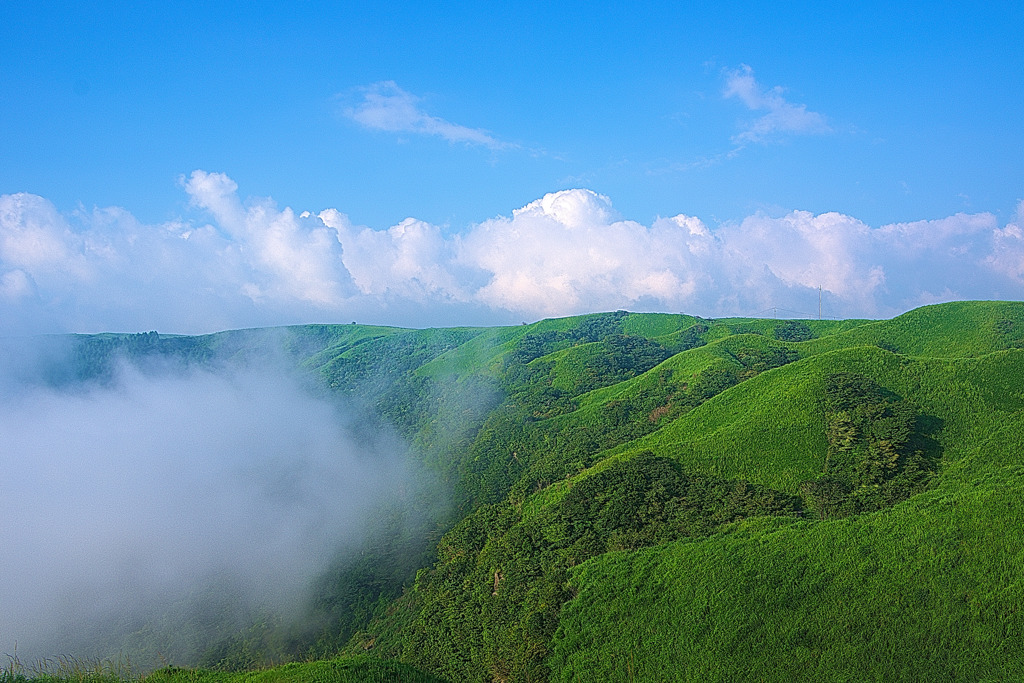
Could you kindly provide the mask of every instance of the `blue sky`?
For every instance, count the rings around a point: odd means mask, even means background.
[[[1024,298],[1024,50],[1024,10],[1019,3],[866,3],[829,9],[820,3],[577,3],[464,4],[396,3],[82,3],[2,3],[0,15],[0,332],[118,329],[194,332],[249,325],[348,320],[414,325],[508,322],[611,308],[685,311],[705,315],[745,315],[772,309],[814,313],[820,285],[831,316],[888,316],[920,304],[955,298]]]

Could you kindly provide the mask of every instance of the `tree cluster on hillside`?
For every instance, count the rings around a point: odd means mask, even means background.
[[[856,372],[833,373],[825,378],[823,403],[829,447],[823,473],[816,479],[806,482],[802,488],[811,505],[823,519],[876,510],[893,505],[924,489],[933,475],[935,444],[924,431],[924,420],[912,403],[890,395],[869,378]]]
[[[707,536],[723,525],[751,516],[799,514],[800,498],[738,480],[723,480],[687,474],[676,462],[647,452],[614,464],[573,486],[557,504],[530,518],[508,502],[480,507],[443,538],[435,567],[419,574],[415,589],[421,601],[417,617],[400,652],[402,657],[453,680],[546,680],[548,648],[563,604],[573,596],[568,586],[569,570],[591,558],[610,551],[636,549],[675,540]]]
[[[805,322],[797,320],[790,320],[783,323],[776,325],[773,330],[773,336],[780,341],[795,342],[807,341],[816,337],[815,333]]]

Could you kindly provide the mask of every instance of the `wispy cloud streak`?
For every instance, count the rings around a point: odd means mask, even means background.
[[[344,107],[342,111],[345,116],[366,128],[383,131],[441,137],[450,142],[484,146],[493,149],[511,148],[515,145],[499,140],[483,129],[463,126],[426,113],[421,106],[422,98],[403,90],[393,81],[383,81],[358,89],[363,99],[353,106]]]
[[[764,111],[763,115],[745,125],[742,131],[731,138],[735,144],[762,143],[786,136],[799,135],[818,135],[833,132],[822,114],[808,110],[806,105],[789,102],[784,96],[784,90],[778,86],[768,89],[757,82],[750,66],[744,64],[738,69],[725,69],[725,86],[722,93],[726,99],[737,98],[751,111]]]

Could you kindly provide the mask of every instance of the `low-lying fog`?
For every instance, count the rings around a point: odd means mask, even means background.
[[[23,662],[61,655],[108,657],[124,633],[155,624],[170,610],[231,595],[232,610],[266,609],[287,616],[301,610],[304,586],[340,552],[355,546],[377,506],[424,486],[407,465],[406,449],[397,438],[377,432],[367,438],[336,406],[312,394],[286,372],[265,367],[219,371],[167,366],[143,371],[124,364],[110,382],[55,387],[26,382],[24,368],[0,368],[0,544],[0,654],[15,655]]]

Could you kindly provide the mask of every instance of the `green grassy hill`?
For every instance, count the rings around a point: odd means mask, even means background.
[[[1020,428],[1024,357],[1014,349],[1023,306],[1003,303],[966,303],[924,308],[890,321],[824,325],[797,341],[779,341],[772,321],[713,321],[702,332],[702,342],[626,380],[579,394],[583,383],[558,380],[587,366],[593,344],[563,348],[529,361],[528,365],[546,364],[538,390],[560,389],[566,406],[555,415],[517,413],[516,450],[518,479],[506,497],[472,513],[441,542],[438,561],[400,605],[416,613],[397,642],[377,646],[456,680],[822,680],[1008,677],[1021,670],[1021,583],[994,566],[1020,554],[1020,509],[1014,507],[1016,474],[984,465],[996,456],[1019,464],[1020,447],[1009,435]],[[911,484],[887,487],[910,470],[911,453],[898,456],[890,480],[861,474],[846,502],[827,515],[809,491],[827,475],[831,447],[826,399],[828,378],[843,374],[867,379],[887,404],[912,413],[913,440],[923,468]],[[590,499],[630,498],[627,513],[582,507],[571,492],[585,489]],[[668,461],[692,479],[681,488],[670,474],[637,483],[636,478]],[[964,499],[954,514],[934,502],[953,494]],[[978,561],[958,574],[944,570],[952,552],[956,567]],[[949,536],[963,537],[964,550],[950,550]],[[946,608],[959,584],[958,604]],[[1003,542],[1006,528],[1016,540]],[[627,468],[637,458],[644,468]]]
[[[618,312],[549,320],[515,327],[414,330],[352,326],[311,326],[188,337],[106,335],[78,339],[79,377],[100,377],[116,352],[138,358],[165,354],[200,363],[240,362],[277,348],[328,392],[360,401],[369,420],[392,425],[413,444],[417,458],[450,485],[454,511],[366,550],[358,564],[337,567],[317,585],[321,602],[333,605],[317,638],[263,658],[373,654],[373,666],[394,666],[451,681],[850,680],[1021,680],[1024,672],[1024,303],[960,302],[924,307],[887,321],[787,321]],[[175,672],[208,681],[237,658],[227,637],[207,672]]]
[[[1024,483],[1022,414],[1006,415],[991,437],[978,443],[973,453],[945,470],[935,487],[887,510],[823,522],[750,520],[697,543],[676,542],[633,552],[607,553],[584,564],[571,575],[576,595],[562,610],[549,661],[553,681],[647,680],[782,681],[803,680],[1019,680],[1024,673],[1024,577],[1020,569],[1024,560]]]

